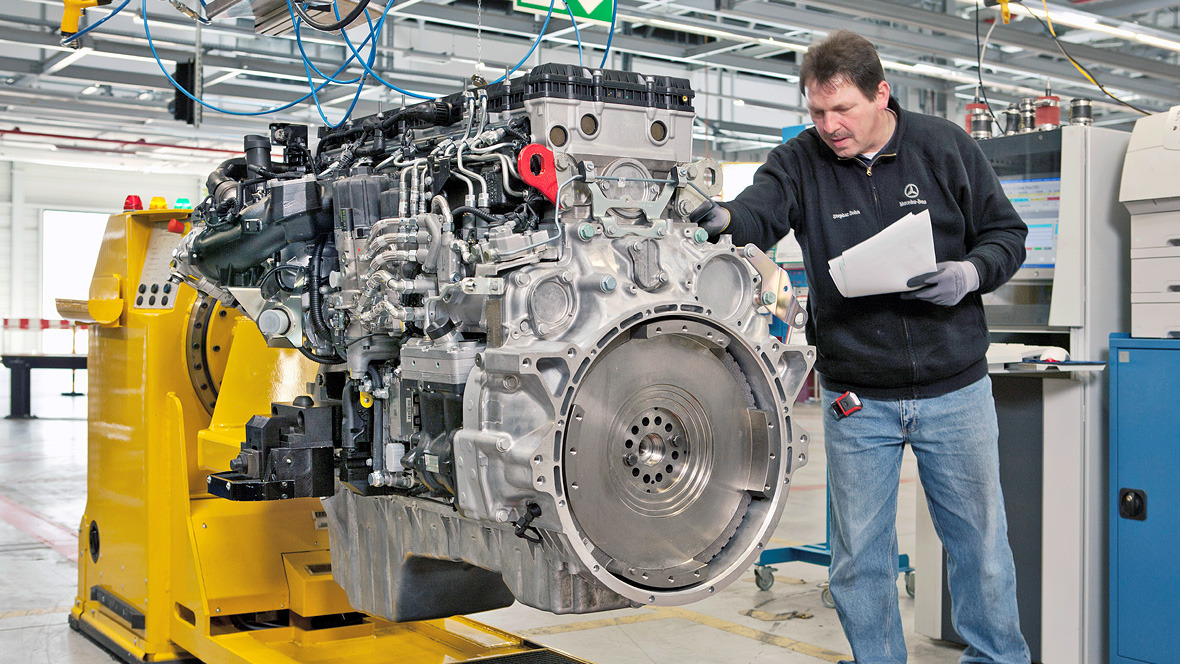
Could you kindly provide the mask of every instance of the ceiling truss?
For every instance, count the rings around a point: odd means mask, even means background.
[[[976,10],[985,34],[997,13],[964,0],[618,0],[618,23],[606,66],[690,78],[697,93],[697,137],[722,157],[755,153],[773,145],[783,126],[807,121],[797,86],[798,60],[808,44],[837,29],[849,28],[877,44],[895,91],[907,107],[957,117],[981,78],[995,107],[1042,92],[1049,79],[1056,95],[1093,97],[1100,123],[1127,126],[1138,115],[1104,96],[1066,59],[1037,23],[1027,18],[992,29],[981,72],[976,65]],[[138,1],[84,38],[81,50],[62,46],[56,31],[62,4],[54,0],[6,0],[0,14],[0,129],[122,141],[118,152],[173,163],[187,145],[198,168],[205,168],[210,149],[234,149],[244,133],[263,131],[270,121],[322,123],[310,100],[269,116],[242,116],[203,111],[198,128],[174,121],[167,107],[175,94],[148,47]],[[476,0],[401,0],[390,9],[373,68],[391,83],[420,94],[441,95],[461,90],[483,57],[482,75],[496,77],[509,69],[527,51],[539,30],[541,17],[512,11],[507,0],[483,0],[481,25],[476,26]],[[169,72],[200,49],[205,101],[240,112],[253,112],[294,100],[308,92],[307,70],[294,38],[255,35],[249,19],[219,19],[201,28],[160,0],[149,0],[147,19],[162,67]],[[1134,25],[1156,41],[1145,43],[1105,32],[1059,26],[1067,50],[1115,94],[1153,113],[1180,103],[1180,1],[1148,0],[1073,2],[1055,0],[1049,10],[1108,25]],[[578,63],[578,43],[568,21],[555,13],[545,39],[522,67],[545,62]],[[305,30],[301,39],[310,59],[326,72],[350,54],[338,36]],[[371,81],[357,99],[355,114],[364,115],[415,101]],[[586,66],[598,66],[608,36],[602,25],[579,26]],[[353,101],[354,88],[329,87],[319,96],[326,116],[335,123]],[[21,151],[21,134],[0,133],[0,159]],[[135,147],[136,139],[158,144],[163,137],[181,148]],[[105,17],[113,6],[90,10],[90,22]],[[363,72],[354,66],[340,75],[353,78]],[[70,141],[59,138],[57,148],[69,152]],[[363,31],[353,31],[354,44],[364,38]]]

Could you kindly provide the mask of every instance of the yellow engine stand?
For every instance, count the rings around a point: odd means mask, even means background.
[[[244,423],[254,414],[269,414],[271,401],[288,401],[305,392],[318,367],[295,351],[268,348],[253,322],[184,286],[169,285],[172,308],[144,308],[138,286],[161,272],[180,236],[168,231],[169,220],[187,220],[188,210],[153,210],[114,215],[108,221],[87,304],[94,320],[89,346],[88,501],[79,532],[78,596],[70,617],[71,625],[130,663],[198,659],[211,664],[419,662],[575,662],[580,661],[464,617],[398,624],[355,613],[331,576],[328,534],[318,498],[241,503],[217,498],[206,492],[207,474],[225,470],[244,439]]]

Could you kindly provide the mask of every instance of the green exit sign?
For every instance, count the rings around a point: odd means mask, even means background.
[[[568,4],[569,8],[581,24],[582,20],[610,25],[614,0],[559,0],[554,0],[553,9],[554,18],[568,18],[569,16],[564,5]],[[547,0],[543,2],[539,0],[514,0],[514,6],[515,10],[544,15],[548,13],[550,4]]]

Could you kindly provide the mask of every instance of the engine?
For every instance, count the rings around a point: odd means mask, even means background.
[[[813,348],[788,345],[768,333],[772,315],[798,328],[806,321],[785,273],[755,247],[735,247],[727,236],[712,244],[686,215],[721,188],[718,163],[692,159],[693,93],[684,79],[547,64],[521,77],[322,130],[312,151],[306,126],[272,125],[270,136],[247,136],[244,156],[226,161],[208,177],[208,198],[194,211],[192,228],[174,254],[173,276],[253,318],[270,346],[296,349],[322,365],[314,390],[251,419],[232,470],[209,476],[209,492],[235,501],[322,497],[330,533],[333,574],[357,609],[395,621],[434,618],[521,603],[558,613],[589,612],[648,604],[678,605],[706,597],[741,576],[765,546],[782,514],[793,471],[807,462],[808,436],[790,420],[791,407],[813,362]]]

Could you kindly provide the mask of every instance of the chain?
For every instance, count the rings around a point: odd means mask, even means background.
[[[482,0],[477,0],[477,65],[476,63],[477,73],[481,73],[478,70],[483,63],[482,54]]]

